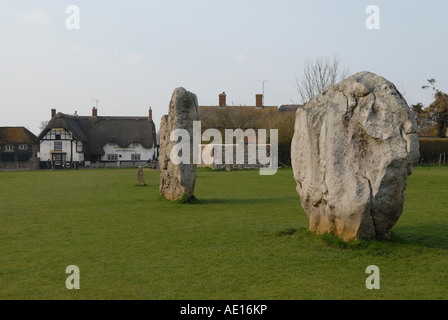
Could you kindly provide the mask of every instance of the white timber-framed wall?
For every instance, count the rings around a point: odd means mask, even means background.
[[[54,167],[61,167],[66,163],[81,163],[84,161],[83,142],[73,138],[73,134],[69,131],[63,128],[54,128],[49,130],[41,140],[40,143],[40,149],[38,153],[41,162],[50,161]]]
[[[54,167],[62,167],[63,163],[70,162],[77,163],[78,165],[84,163],[83,142],[73,138],[73,134],[68,130],[61,128],[56,128],[48,131],[41,141],[40,144],[40,150],[38,154],[41,162],[45,162],[49,160]],[[133,143],[125,148],[121,147],[115,143],[108,143],[103,147],[104,153],[101,157],[101,162],[133,162],[131,163],[138,162],[139,163],[151,160],[155,157],[155,147],[148,149],[143,147],[141,143]],[[90,161],[86,161],[86,165],[90,165]]]

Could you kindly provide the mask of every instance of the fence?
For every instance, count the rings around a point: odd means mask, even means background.
[[[140,166],[145,167],[154,168],[154,169],[158,167],[158,163],[157,160],[154,160],[149,162],[145,161],[122,162],[118,161],[119,162],[112,162],[108,163],[102,162],[98,162],[87,164],[80,168],[86,169],[113,168],[136,168]]]

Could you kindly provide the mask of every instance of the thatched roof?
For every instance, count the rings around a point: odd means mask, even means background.
[[[0,144],[33,144],[37,142],[37,137],[31,132],[27,129],[23,127],[0,127]]]
[[[86,151],[92,154],[100,155],[104,154],[103,146],[109,143],[115,143],[124,148],[128,147],[133,143],[139,143],[145,148],[150,149],[156,145],[156,131],[154,122],[149,117],[126,117],[88,116],[76,116],[58,113],[51,119],[46,127],[38,137],[39,142],[44,137],[49,130],[56,128],[63,128],[71,132],[74,138],[86,144]]]

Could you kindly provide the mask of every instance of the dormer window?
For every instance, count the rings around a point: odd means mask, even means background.
[[[70,140],[71,138],[71,133],[66,130],[62,128],[54,128],[50,130],[45,137],[45,139],[50,140]]]

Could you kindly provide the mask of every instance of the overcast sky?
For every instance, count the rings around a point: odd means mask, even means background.
[[[296,77],[300,77],[305,59],[339,54],[343,64],[349,67],[352,73],[367,70],[382,76],[393,82],[404,95],[410,105],[421,101],[426,105],[432,101],[432,92],[420,89],[428,78],[436,78],[439,90],[448,91],[448,1],[436,0],[427,1],[327,0],[311,1],[287,0],[265,1],[259,0],[217,1],[213,0],[153,1],[144,0],[116,1],[88,0],[54,1],[0,0],[0,126],[25,126],[38,136],[40,121],[49,120],[51,107],[68,114],[91,115],[93,99],[100,98],[98,115],[122,116],[146,116],[150,105],[158,129],[161,116],[166,114],[173,89],[180,86],[197,94],[200,105],[217,105],[219,93],[226,91],[228,104],[241,105],[254,105],[256,93],[262,93],[261,80],[265,80],[265,105],[280,105],[300,101],[295,87]],[[366,7],[376,5],[380,11],[379,29],[366,29]],[[79,7],[80,29],[70,30],[66,27],[66,20],[72,16],[65,11],[70,4]]]

